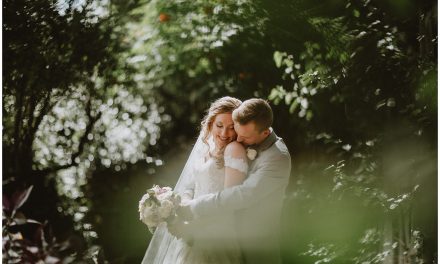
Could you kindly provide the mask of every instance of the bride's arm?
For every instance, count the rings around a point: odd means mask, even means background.
[[[225,163],[225,176],[224,187],[226,188],[241,184],[242,184],[246,177],[248,169],[248,165],[247,160],[246,151],[243,145],[235,141],[227,145],[225,149],[224,155]]]

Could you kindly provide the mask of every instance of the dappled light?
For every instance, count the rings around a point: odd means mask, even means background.
[[[143,194],[155,184],[174,187],[200,131],[202,118],[213,101],[225,95],[244,100],[254,97],[263,98],[271,105],[274,115],[273,130],[284,140],[292,158],[292,168],[284,200],[281,221],[281,257],[283,263],[397,263],[431,263],[437,260],[437,125],[437,25],[437,4],[431,1],[251,1],[247,0],[143,1],[7,1],[3,2],[3,84],[2,96],[3,154],[3,261],[9,263],[80,263],[93,261],[97,263],[140,263],[153,235],[139,220],[138,203]],[[206,236],[223,229],[218,224]]]

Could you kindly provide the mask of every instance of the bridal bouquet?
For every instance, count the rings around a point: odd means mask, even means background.
[[[168,187],[161,187],[155,184],[152,188],[148,189],[139,202],[139,206],[140,220],[146,225],[152,234],[156,228],[160,223],[172,221],[175,215],[177,209],[180,203],[180,196],[173,192],[172,188]]]

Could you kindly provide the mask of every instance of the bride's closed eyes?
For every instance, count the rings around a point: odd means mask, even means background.
[[[218,123],[215,125],[219,128],[223,128],[223,124],[222,123]],[[234,125],[231,125],[227,128],[230,129],[234,129]]]

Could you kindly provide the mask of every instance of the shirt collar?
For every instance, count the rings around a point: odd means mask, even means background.
[[[270,133],[259,145],[255,145],[254,148],[256,150],[259,152],[263,151],[267,149],[273,145],[276,141],[277,140],[277,136],[271,127],[270,129],[269,127]]]

